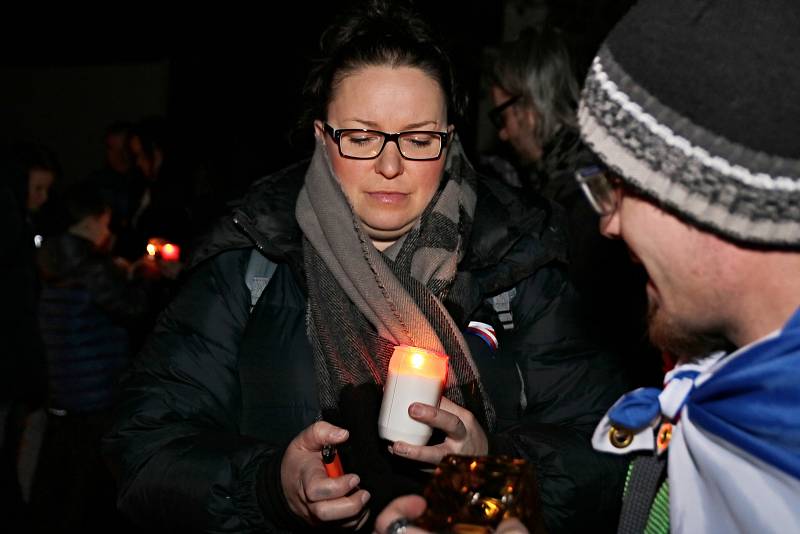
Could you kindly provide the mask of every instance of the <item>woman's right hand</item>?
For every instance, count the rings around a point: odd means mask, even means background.
[[[364,508],[370,497],[368,491],[356,489],[360,481],[356,474],[348,474],[335,478],[328,478],[322,462],[321,451],[324,445],[337,445],[347,440],[349,432],[320,420],[302,431],[288,446],[281,463],[281,484],[291,511],[312,525],[333,521],[344,527],[359,527],[366,517]]]

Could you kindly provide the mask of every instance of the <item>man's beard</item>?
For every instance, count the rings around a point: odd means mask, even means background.
[[[676,320],[664,312],[659,305],[651,297],[648,301],[648,334],[652,344],[666,352],[680,363],[688,363],[697,361],[714,352],[721,351],[731,351],[734,347],[721,332],[711,329],[700,331]]]

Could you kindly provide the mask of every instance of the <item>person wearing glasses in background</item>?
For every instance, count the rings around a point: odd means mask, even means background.
[[[581,134],[611,171],[579,172],[577,179],[602,218],[601,229],[608,237],[623,240],[648,273],[649,335],[656,345],[677,357],[678,364],[665,378],[664,388],[642,388],[622,397],[595,431],[593,441],[596,449],[633,458],[625,495],[619,532],[728,533],[800,532],[800,254],[800,72],[796,55],[800,44],[800,5],[793,1],[752,2],[640,0],[607,37],[588,74],[579,112]]]
[[[541,486],[543,514],[549,533],[614,528],[626,463],[591,450],[590,433],[608,407],[626,389],[618,359],[587,342],[579,317],[580,301],[565,275],[563,235],[549,203],[538,197],[524,203],[498,181],[480,181],[463,152],[455,127],[464,105],[446,53],[426,22],[402,4],[376,1],[345,16],[322,35],[322,57],[307,79],[308,129],[317,139],[313,157],[258,181],[230,216],[223,219],[192,262],[185,286],[160,319],[153,335],[122,385],[122,399],[116,421],[105,440],[106,456],[120,479],[119,506],[138,523],[177,530],[246,531],[370,526],[389,501],[398,495],[420,493],[433,467],[447,454],[509,454],[535,463]],[[438,431],[425,447],[379,440],[377,420],[389,357],[399,343],[448,353],[450,368],[441,406],[413,404],[409,415]],[[320,451],[326,445],[337,445],[346,474],[328,479]]]
[[[577,129],[575,109],[580,90],[566,44],[559,30],[548,25],[538,28],[524,28],[515,40],[504,43],[491,53],[488,74],[491,99],[494,105],[489,114],[489,118],[498,131],[498,137],[511,145],[518,159],[518,166],[532,175],[525,177],[526,185],[551,197],[561,188],[570,187],[566,180],[558,180],[559,176],[553,176],[554,172],[565,167],[574,167],[581,161],[591,161],[591,156],[581,144]]]
[[[645,280],[641,269],[631,262],[623,244],[604,239],[598,229],[598,217],[581,192],[574,178],[576,170],[597,165],[597,159],[581,140],[578,132],[576,113],[579,89],[565,39],[557,28],[545,24],[540,28],[525,28],[515,40],[503,44],[494,51],[486,74],[494,107],[488,113],[500,139],[513,149],[515,176],[525,196],[543,196],[555,202],[564,209],[567,219],[569,263],[568,272],[585,305],[583,310],[597,342],[623,355],[632,381],[639,385],[659,383],[662,375],[659,355],[646,340],[645,331],[646,302],[639,289]],[[499,160],[495,155],[482,158],[488,169]]]

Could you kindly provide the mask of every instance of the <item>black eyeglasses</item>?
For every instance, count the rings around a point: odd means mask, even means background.
[[[388,133],[376,130],[364,129],[335,129],[325,122],[324,129],[338,145],[340,155],[345,158],[356,159],[373,159],[379,157],[387,142],[395,142],[402,157],[406,159],[418,161],[439,159],[449,137],[449,132],[429,131],[408,131],[393,133]]]
[[[575,176],[592,208],[601,216],[611,215],[617,210],[620,200],[620,192],[623,182],[619,176],[602,166],[592,165],[593,166],[584,167],[577,170]]]
[[[493,108],[488,112],[488,116],[493,125],[499,130],[505,126],[505,121],[503,113],[505,109],[509,108],[521,99],[521,94],[510,98],[501,104]]]

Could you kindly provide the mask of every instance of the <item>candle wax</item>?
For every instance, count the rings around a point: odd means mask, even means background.
[[[395,372],[390,370],[384,392],[384,396],[379,419],[379,433],[382,438],[394,441],[402,441],[415,445],[425,445],[432,434],[432,429],[428,425],[414,420],[408,414],[409,406],[416,401],[438,407],[441,395],[442,379],[401,372]]]

